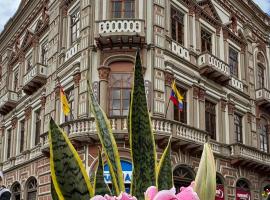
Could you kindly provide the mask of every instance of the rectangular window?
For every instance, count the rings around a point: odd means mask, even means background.
[[[259,65],[257,69],[257,88],[260,89],[264,88],[264,68],[263,67]]]
[[[15,71],[14,74],[14,78],[13,82],[14,80],[13,85],[14,83],[13,87],[13,91],[16,91],[14,92],[18,91],[19,81],[19,75],[18,71]]]
[[[20,153],[23,152],[24,148],[24,144],[25,132],[25,122],[23,119],[20,123]]]
[[[237,77],[238,77],[238,52],[232,48],[230,46],[229,51],[229,64],[231,75],[233,75]]]
[[[65,94],[69,103],[70,109],[70,114],[67,116],[65,116],[65,122],[67,122],[73,120],[74,106],[75,108],[74,102],[75,104],[74,99],[74,89],[72,88],[70,89],[66,91],[65,90]]]
[[[26,71],[28,72],[33,66],[32,54],[31,53],[28,57],[27,55],[26,62]]]
[[[71,43],[72,45],[75,41],[76,42],[80,35],[80,11],[78,10],[72,14],[71,17]]]
[[[113,116],[127,116],[128,114],[130,100],[131,86],[132,74],[130,73],[112,73],[110,77],[110,115]]]
[[[175,8],[172,7],[171,10],[171,29],[172,39],[179,43],[183,45],[184,43],[184,16],[180,11]]]
[[[8,160],[11,156],[11,129],[7,130],[7,158]]]
[[[40,110],[39,108],[36,112],[35,110],[35,146],[39,144],[40,142],[41,126],[41,115]]]
[[[181,88],[177,87],[178,90],[183,97],[184,97],[183,102],[183,109],[181,112],[178,107],[174,105],[174,120],[181,122],[186,124],[187,122],[187,107],[186,94],[186,90],[185,90]]]
[[[211,102],[206,100],[205,103],[205,121],[206,125],[205,128],[207,132],[208,132],[212,139],[216,139],[216,112],[215,108],[216,106],[215,104]]]
[[[135,1],[133,0],[112,0],[112,18],[134,18],[135,16]]]
[[[243,143],[242,134],[242,117],[240,115],[236,114],[234,114],[234,127],[236,139],[237,144],[238,143]]]
[[[48,42],[47,41],[43,43],[41,47],[41,64],[46,65],[47,65],[48,57]]]
[[[212,51],[212,34],[207,31],[203,29],[201,31],[201,51],[203,52],[207,52],[211,53]]]

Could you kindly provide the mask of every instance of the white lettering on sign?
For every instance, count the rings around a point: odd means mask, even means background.
[[[131,183],[132,171],[123,171],[123,177],[124,183]],[[106,184],[111,183],[111,176],[109,172],[110,171],[104,171],[104,179]]]

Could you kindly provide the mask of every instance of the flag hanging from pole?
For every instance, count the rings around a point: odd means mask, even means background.
[[[170,99],[174,104],[176,106],[177,106],[180,111],[184,110],[183,109],[183,99],[184,99],[183,97],[178,90],[176,85],[175,80],[174,80],[171,86],[172,89]]]
[[[64,91],[61,85],[60,87],[60,96],[62,107],[63,112],[65,116],[68,116],[70,112],[70,106],[68,100]]]

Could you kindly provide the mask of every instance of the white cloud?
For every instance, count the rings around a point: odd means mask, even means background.
[[[15,13],[18,7],[21,0],[0,0],[0,33],[3,30],[4,26],[7,22]]]
[[[263,11],[269,14],[270,14],[270,0],[253,0],[254,2],[260,6]]]

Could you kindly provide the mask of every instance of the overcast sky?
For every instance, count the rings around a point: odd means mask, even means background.
[[[4,26],[8,20],[16,11],[18,7],[21,0],[0,0],[0,30],[1,32]],[[265,12],[270,14],[270,0],[254,0]]]

